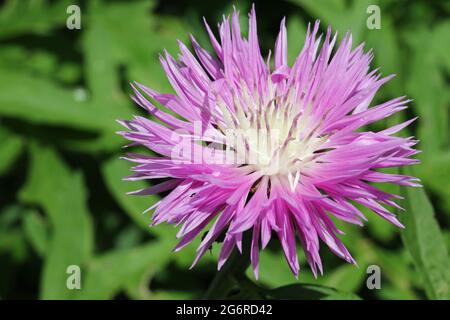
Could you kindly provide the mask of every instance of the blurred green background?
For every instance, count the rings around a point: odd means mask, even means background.
[[[114,133],[121,129],[115,119],[128,119],[142,111],[129,100],[129,82],[135,80],[160,91],[172,92],[157,59],[164,47],[174,55],[178,53],[176,39],[188,42],[189,33],[194,34],[204,47],[210,48],[202,22],[203,15],[214,27],[224,13],[231,14],[233,3],[240,11],[244,23],[251,3],[219,1],[68,1],[19,0],[3,2],[0,12],[0,299],[181,299],[201,298],[216,273],[216,244],[193,270],[188,270],[194,256],[195,244],[173,254],[176,229],[166,226],[148,229],[150,216],[141,213],[158,198],[126,196],[126,192],[140,188],[142,184],[121,181],[128,174],[129,164],[117,158],[126,152],[122,147],[126,142]],[[342,238],[358,262],[358,267],[344,263],[323,248],[324,275],[315,280],[302,257],[299,281],[291,274],[276,241],[262,253],[258,286],[267,289],[293,284],[309,283],[329,287],[339,297],[360,297],[366,299],[448,299],[450,278],[448,251],[450,244],[450,133],[449,122],[450,90],[450,1],[420,1],[368,0],[346,1],[293,0],[289,1],[255,1],[259,35],[264,54],[272,49],[282,16],[287,16],[289,55],[291,63],[302,47],[307,23],[320,18],[322,31],[329,24],[341,34],[351,29],[355,43],[365,42],[376,53],[372,68],[380,67],[383,74],[397,73],[397,77],[382,88],[374,103],[405,94],[414,100],[407,111],[370,129],[378,129],[414,116],[420,117],[405,134],[418,136],[422,162],[414,171],[423,181],[424,189],[387,189],[406,195],[406,213],[399,213],[408,228],[402,232],[371,213],[366,228],[342,226],[347,234]],[[67,6],[76,3],[81,7],[81,30],[66,29]],[[381,8],[381,30],[370,30],[366,27],[367,7],[375,3]],[[81,290],[67,290],[66,284],[68,265],[79,265],[81,269]],[[368,265],[381,266],[381,290],[369,290],[366,286]],[[241,297],[255,297],[251,284],[241,289]],[[304,297],[293,289],[292,297]]]

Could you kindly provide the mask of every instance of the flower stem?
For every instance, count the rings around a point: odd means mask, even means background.
[[[221,269],[216,275],[210,285],[203,298],[204,299],[225,299],[228,295],[236,286],[243,277],[245,277],[245,272],[250,263],[249,254],[250,242],[244,235],[242,255],[235,248],[227,261]]]

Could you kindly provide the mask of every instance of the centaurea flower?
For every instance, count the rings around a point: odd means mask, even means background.
[[[394,214],[383,206],[401,208],[392,200],[400,197],[378,189],[370,183],[392,183],[404,186],[418,186],[417,178],[382,172],[377,169],[410,165],[419,161],[409,158],[418,152],[413,149],[416,140],[392,135],[411,123],[414,119],[378,132],[357,130],[404,109],[409,100],[399,97],[369,108],[377,90],[393,76],[381,77],[377,70],[369,71],[369,65],[373,57],[372,51],[364,52],[362,44],[352,50],[352,37],[347,33],[334,51],[337,36],[328,28],[322,43],[319,33],[319,22],[308,28],[304,47],[292,66],[287,63],[287,38],[284,18],[275,44],[273,60],[261,56],[257,35],[256,15],[253,8],[249,17],[248,39],[242,38],[236,10],[219,25],[220,39],[216,38],[205,21],[214,54],[209,53],[191,36],[194,53],[179,41],[180,53],[178,61],[166,52],[160,60],[175,93],[159,93],[138,83],[133,85],[135,102],[148,111],[152,119],[137,116],[133,120],[120,122],[129,130],[121,134],[133,143],[151,149],[157,156],[130,154],[127,159],[137,164],[128,180],[149,179],[165,179],[160,183],[132,193],[142,195],[169,192],[166,196],[149,209],[154,210],[153,226],[164,222],[181,226],[177,235],[180,241],[175,250],[183,248],[210,226],[197,250],[193,266],[220,235],[224,236],[218,260],[219,270],[235,247],[242,251],[242,234],[247,231],[252,234],[250,260],[257,278],[260,250],[265,248],[274,234],[278,237],[290,268],[297,277],[299,270],[296,244],[299,239],[314,275],[323,270],[318,246],[321,239],[337,256],[351,263],[355,262],[338,236],[341,232],[330,217],[361,226],[366,218],[354,204],[361,204],[398,227],[403,227]],[[167,112],[157,104],[172,112]]]

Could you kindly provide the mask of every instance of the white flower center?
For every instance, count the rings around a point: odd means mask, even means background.
[[[316,151],[320,150],[320,146],[328,137],[318,137],[312,123],[308,108],[302,108],[297,104],[293,103],[292,94],[281,98],[271,95],[272,99],[264,99],[269,102],[261,102],[259,97],[251,97],[244,89],[242,96],[234,99],[233,110],[220,100],[218,104],[227,125],[219,128],[226,134],[226,147],[235,154],[238,163],[253,166],[256,170],[260,170],[265,175],[285,175],[294,176],[297,180],[301,170],[312,163],[317,156]]]

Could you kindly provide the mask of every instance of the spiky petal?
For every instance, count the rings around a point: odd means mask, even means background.
[[[134,144],[143,145],[159,155],[153,156],[131,154],[126,158],[136,164],[129,180],[168,178],[163,182],[134,193],[144,195],[171,191],[154,206],[153,225],[165,222],[181,226],[177,235],[180,241],[175,250],[183,248],[210,226],[198,249],[194,265],[221,234],[225,235],[219,257],[219,268],[223,265],[234,248],[241,250],[243,232],[251,232],[251,261],[256,277],[258,273],[259,250],[267,245],[274,234],[278,237],[291,270],[297,276],[299,272],[296,243],[299,239],[313,273],[323,272],[318,246],[321,239],[337,256],[351,263],[355,262],[338,236],[340,232],[330,217],[361,226],[366,218],[353,204],[359,203],[395,225],[403,226],[384,206],[399,207],[393,200],[400,197],[380,190],[369,183],[392,183],[404,186],[418,186],[417,178],[376,171],[382,168],[410,165],[418,162],[413,159],[415,139],[392,136],[412,121],[378,132],[357,130],[404,109],[409,101],[402,96],[369,108],[375,94],[392,76],[382,78],[376,71],[368,70],[374,54],[363,51],[363,44],[352,49],[352,37],[347,33],[334,53],[336,38],[329,27],[321,44],[318,21],[308,30],[303,48],[292,67],[287,64],[287,39],[284,19],[274,49],[273,66],[261,56],[254,8],[249,13],[249,30],[247,40],[241,36],[238,13],[225,17],[219,27],[220,38],[216,39],[208,24],[206,27],[215,53],[209,53],[191,36],[194,54],[181,42],[179,60],[175,59],[166,52],[160,60],[175,93],[161,94],[140,84],[133,85],[135,101],[153,116],[152,120],[142,117],[120,122],[129,130],[120,133]],[[162,105],[173,113],[165,112],[154,104]]]

